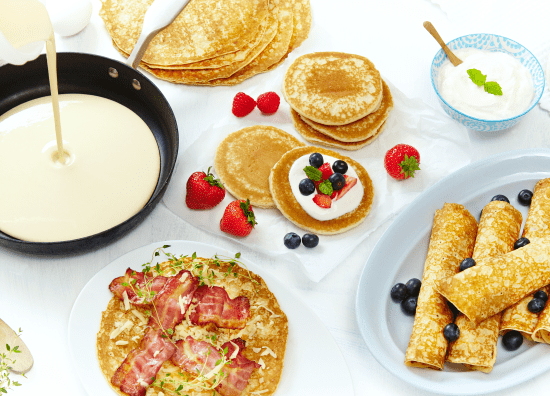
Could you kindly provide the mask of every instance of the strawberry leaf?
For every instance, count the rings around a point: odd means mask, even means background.
[[[331,182],[328,180],[324,180],[319,186],[319,191],[323,194],[328,195],[330,196],[333,192],[333,188]]]
[[[224,189],[224,187],[220,180],[219,179],[215,179],[213,174],[210,173],[211,166],[210,168],[209,166],[207,173],[207,175],[202,179],[208,182],[211,186],[216,186],[222,189]]]
[[[414,156],[410,156],[410,157],[406,154],[405,153],[404,158],[404,160],[398,165],[402,168],[400,173],[404,173],[405,174],[405,178],[413,177],[414,179],[414,173],[416,170],[420,170],[419,165],[417,160]]]
[[[257,224],[259,224],[255,221],[255,217],[253,212],[250,207],[250,202],[248,198],[245,202],[240,202],[240,207],[243,211],[243,213],[247,218],[247,222],[253,226]]]
[[[322,172],[318,169],[312,166],[307,166],[303,169],[306,174],[308,178],[314,181],[320,181],[322,177]]]

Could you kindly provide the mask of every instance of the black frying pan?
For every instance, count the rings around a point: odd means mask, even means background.
[[[58,53],[57,57],[59,93],[77,93],[95,95],[113,100],[127,107],[140,116],[153,132],[159,148],[161,163],[159,179],[154,192],[146,205],[135,216],[112,228],[91,236],[74,240],[55,242],[30,242],[17,239],[0,232],[0,246],[25,253],[45,255],[58,255],[96,249],[121,237],[137,226],[152,210],[162,197],[170,180],[176,161],[179,144],[177,124],[171,108],[161,91],[148,79],[139,72],[120,62],[96,55],[73,53]],[[0,115],[15,107],[30,100],[50,95],[50,89],[45,54],[21,66],[6,65],[0,68]],[[2,173],[10,169],[0,169]]]

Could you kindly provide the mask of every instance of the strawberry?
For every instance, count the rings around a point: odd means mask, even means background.
[[[256,106],[256,103],[253,98],[242,92],[236,94],[233,100],[232,113],[237,117],[243,117],[247,115],[253,111]]]
[[[387,152],[385,155],[384,164],[386,170],[390,176],[398,180],[408,179],[410,177],[414,177],[414,172],[421,169],[419,168],[420,158],[419,152],[412,146],[405,144],[398,144]]]
[[[330,197],[330,196],[323,194],[316,194],[313,198],[313,200],[319,207],[324,208],[330,208],[331,206],[332,201]]]
[[[320,166],[319,169],[322,173],[322,180],[328,180],[329,178],[333,173],[330,163],[327,162]]]
[[[342,198],[356,183],[357,185],[357,178],[351,176],[345,175],[344,174],[344,178],[346,179],[346,182],[344,186],[341,190],[333,192],[331,196],[332,200],[335,201]]]
[[[225,190],[219,179],[214,179],[214,176],[210,172],[211,167],[209,167],[207,173],[201,172],[194,172],[189,178],[186,185],[186,205],[191,209],[209,209],[214,207],[224,199],[225,195]]]
[[[237,200],[232,202],[227,206],[220,222],[220,230],[229,234],[241,237],[249,235],[257,222],[255,220],[253,210],[248,199],[246,201],[242,200]]]
[[[274,92],[266,92],[257,97],[257,105],[260,111],[264,114],[274,114],[278,110],[280,103],[280,97]]]

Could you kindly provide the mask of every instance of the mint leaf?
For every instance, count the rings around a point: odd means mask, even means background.
[[[475,84],[479,86],[483,86],[485,84],[486,78],[487,76],[482,74],[480,70],[476,69],[468,69],[467,72],[470,78]]]
[[[324,180],[319,186],[319,191],[323,194],[329,195],[330,196],[333,192],[333,188],[331,182],[328,180]]]
[[[500,96],[504,95],[500,86],[497,82],[487,82],[484,84],[484,88],[485,92],[495,95]]]
[[[322,172],[318,169],[312,166],[307,166],[303,169],[306,174],[308,178],[314,181],[320,181],[322,177]]]

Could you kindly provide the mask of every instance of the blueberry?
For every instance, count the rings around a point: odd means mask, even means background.
[[[509,351],[514,351],[518,349],[519,349],[523,342],[523,337],[520,332],[513,330],[508,332],[502,337],[502,343],[504,348]]]
[[[401,283],[398,283],[392,287],[390,294],[391,297],[394,302],[400,302],[406,297],[408,293],[405,284]]]
[[[335,173],[339,173],[343,175],[347,172],[348,168],[348,164],[345,161],[341,160],[337,160],[333,163],[332,168],[332,169]]]
[[[339,173],[334,173],[329,177],[328,181],[332,183],[333,190],[337,191],[342,189],[345,185],[346,181],[343,175]]]
[[[452,313],[455,318],[459,315],[460,311],[458,310],[454,304],[449,301],[447,301],[447,304]]]
[[[529,244],[530,242],[528,238],[522,237],[523,238],[519,238],[514,244],[514,250],[525,246]]]
[[[305,196],[311,195],[316,190],[314,182],[310,179],[309,178],[305,178],[300,181],[299,186],[300,193]]]
[[[546,292],[542,290],[540,290],[535,293],[534,293],[533,297],[536,298],[540,299],[546,301],[544,302],[548,301],[548,296]]]
[[[445,338],[446,338],[448,342],[452,342],[456,341],[459,337],[460,335],[460,331],[459,327],[455,324],[453,323],[449,323],[451,324],[447,324],[443,330],[443,334]]]
[[[323,156],[319,153],[314,153],[310,155],[309,160],[310,165],[316,168],[318,168],[323,165],[324,161]]]
[[[476,265],[476,263],[474,259],[470,258],[465,258],[460,264],[459,268],[459,272],[461,272]]]
[[[505,196],[500,194],[498,195],[494,195],[496,196],[492,197],[491,201],[503,201],[509,203],[510,203],[508,198]]]
[[[538,298],[533,298],[527,305],[528,310],[533,313],[537,313],[541,312],[544,308],[545,307],[546,301],[543,300]]]
[[[284,240],[284,244],[287,248],[291,249],[295,249],[300,246],[301,240],[300,236],[293,232],[292,232],[285,234]]]
[[[408,295],[413,296],[418,296],[421,286],[421,282],[420,280],[416,278],[411,278],[406,284],[407,289],[408,291]]]
[[[410,296],[406,298],[401,302],[401,309],[403,313],[409,316],[414,316],[416,311],[418,297],[414,296]]]
[[[313,248],[317,246],[319,242],[319,238],[317,235],[308,233],[303,235],[302,240],[303,245],[308,248]]]
[[[534,193],[529,190],[525,189],[523,190],[521,190],[518,195],[518,200],[521,205],[525,206],[529,206],[531,203],[532,198]]]

